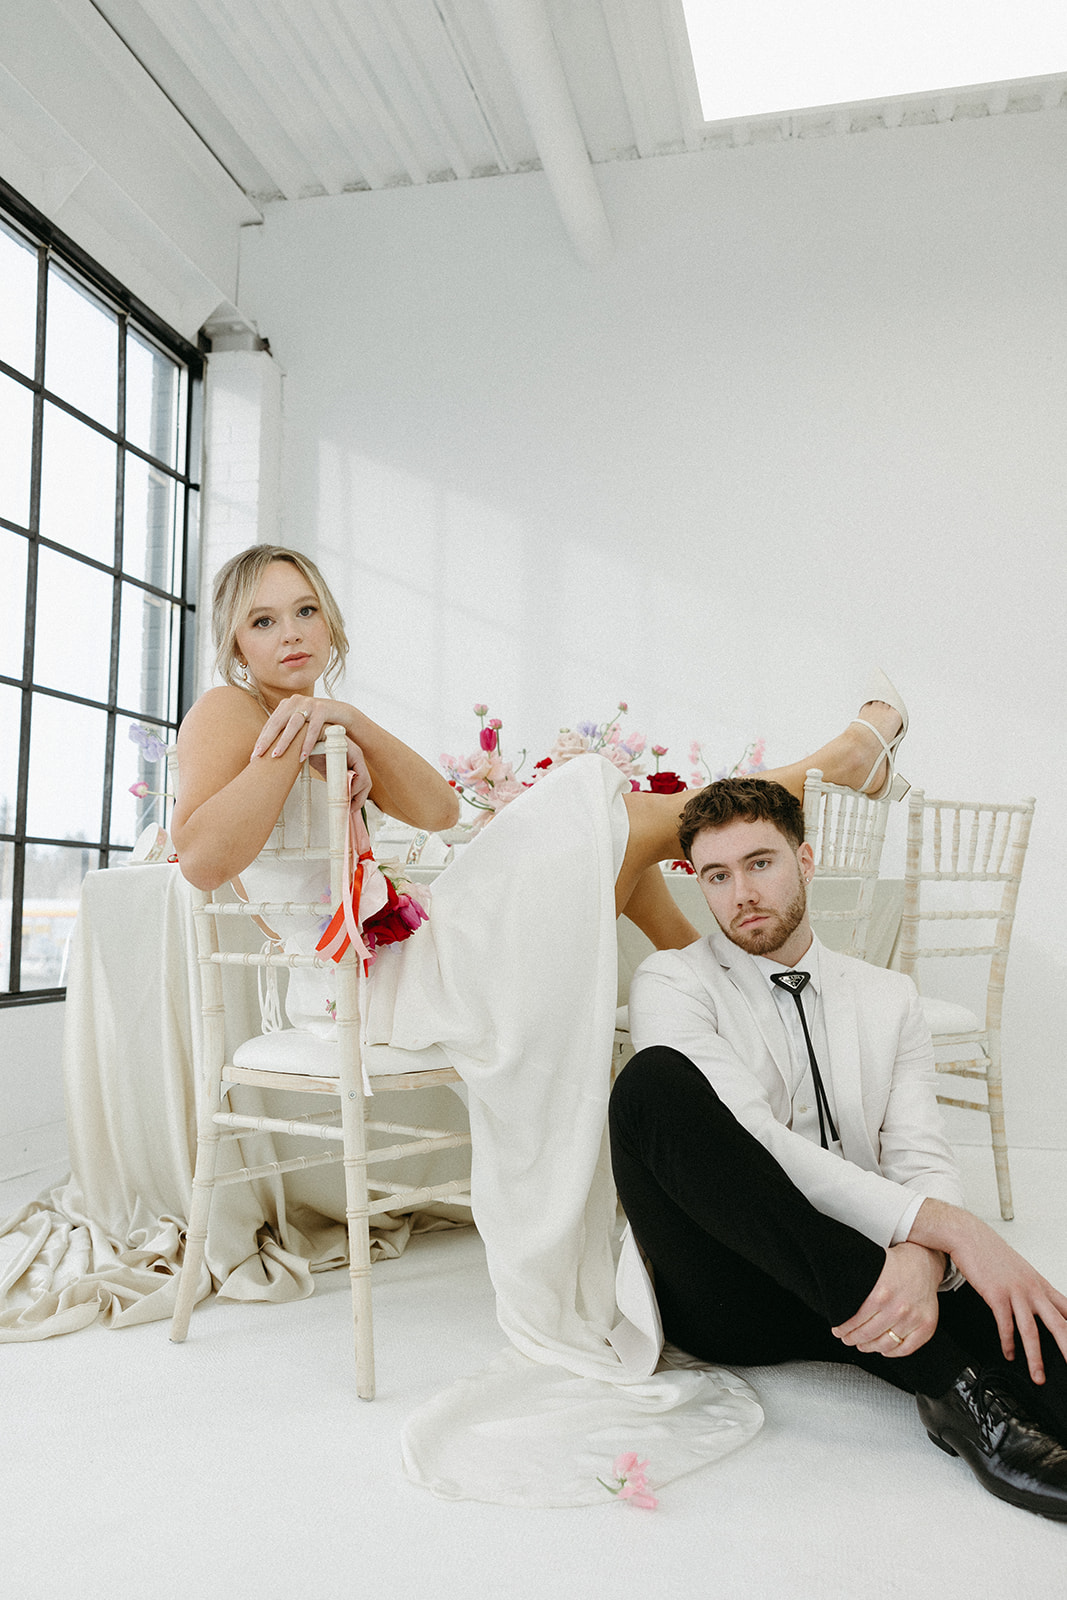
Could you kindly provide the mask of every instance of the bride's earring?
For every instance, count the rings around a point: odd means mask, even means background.
[[[249,670],[245,662],[237,662],[235,666],[235,673],[245,685],[249,682]]]

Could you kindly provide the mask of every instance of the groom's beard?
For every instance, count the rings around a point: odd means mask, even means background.
[[[782,947],[802,921],[806,908],[806,887],[798,865],[798,882],[796,895],[783,911],[765,907],[751,907],[737,915],[728,927],[720,926],[728,939],[748,953],[761,956],[771,956]],[[755,928],[748,930],[736,926],[757,912],[768,919]]]

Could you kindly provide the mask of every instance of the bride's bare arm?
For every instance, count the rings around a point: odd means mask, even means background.
[[[349,737],[360,748],[371,779],[371,798],[382,811],[412,826],[432,831],[453,826],[458,818],[459,800],[443,775],[409,747],[349,703],[327,699],[293,695],[279,705],[261,729],[253,747],[253,760],[281,761],[295,750],[306,756],[322,736],[322,731],[329,723],[343,724]]]
[[[185,717],[178,734],[179,791],[170,827],[183,875],[198,888],[211,890],[241,871],[258,855],[274,826],[299,771],[299,746],[280,759],[250,761],[251,752],[263,725],[263,711],[247,693],[237,688],[221,687],[207,691]]]
[[[170,827],[184,877],[198,887],[211,890],[246,868],[264,846],[299,772],[305,746],[310,750],[326,722],[340,722],[361,750],[372,780],[371,797],[381,809],[412,825],[432,830],[453,824],[459,803],[444,777],[408,747],[346,703],[293,696],[282,703],[266,723],[259,705],[242,690],[227,687],[209,690],[184,719],[178,738],[179,795]]]

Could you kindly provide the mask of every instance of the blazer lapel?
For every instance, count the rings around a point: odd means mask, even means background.
[[[789,1048],[784,1026],[766,981],[761,973],[745,955],[721,934],[711,933],[708,937],[712,953],[730,982],[743,998],[778,1072],[788,1099],[791,1081]]]
[[[820,970],[822,977],[822,1002],[830,1059],[829,1064],[842,1153],[850,1161],[869,1170],[878,1171],[878,1153],[872,1144],[863,1111],[861,1062],[861,1049],[855,995],[848,964],[822,945],[820,951]]]

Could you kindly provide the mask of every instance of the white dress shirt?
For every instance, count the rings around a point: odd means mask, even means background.
[[[791,1106],[790,1130],[816,1144],[821,1144],[821,1138],[814,1081],[802,1025],[792,992],[772,982],[772,974],[798,970],[810,973],[810,982],[799,992],[812,1044],[835,1127],[838,1121],[833,1082],[833,1067],[823,1013],[820,941],[813,935],[809,948],[792,968],[769,957],[755,956],[749,957],[765,979],[772,994],[787,1036],[792,1074],[789,1086]],[[906,1241],[924,1197],[919,1194],[898,1221],[891,1242],[897,1244]],[[842,1156],[840,1140],[831,1140],[828,1147],[831,1153]]]

